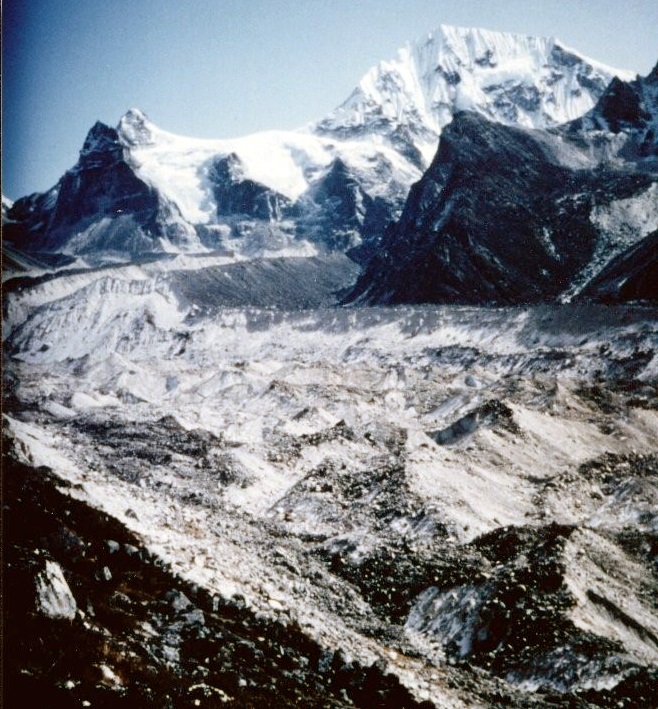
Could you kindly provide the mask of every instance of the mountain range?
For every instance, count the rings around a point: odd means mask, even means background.
[[[495,123],[545,129],[579,117],[594,105],[615,75],[627,81],[631,74],[606,67],[565,47],[557,40],[443,26],[425,38],[402,48],[396,58],[370,69],[348,99],[326,118],[294,132],[270,131],[232,140],[203,140],[179,137],[158,128],[137,108],[126,112],[115,129],[98,121],[87,134],[77,164],[65,173],[53,189],[22,198],[2,212],[6,214],[5,239],[21,251],[65,254],[92,265],[137,259],[163,252],[229,252],[244,257],[343,251],[363,265],[377,252],[386,226],[400,215],[410,189],[431,163],[440,135],[456,113],[467,110]]]
[[[327,117],[298,131],[264,133],[235,140],[201,141],[169,134],[133,109],[114,127],[98,123],[89,131],[77,163],[50,191],[3,203],[3,506],[6,654],[4,686],[10,705],[175,708],[202,706],[452,709],[650,707],[658,683],[658,475],[657,162],[658,68],[642,79],[608,70],[553,41],[444,27],[369,72],[346,102]]]

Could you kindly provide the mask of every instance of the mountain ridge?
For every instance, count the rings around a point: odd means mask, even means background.
[[[494,120],[541,128],[557,125],[582,115],[594,104],[586,90],[603,91],[611,78],[611,68],[579,54],[554,37],[537,37],[480,29],[441,25],[438,29],[413,42],[407,42],[394,59],[380,62],[366,73],[348,99],[313,128],[322,132],[345,135],[358,134],[368,114],[377,131],[388,122],[396,119],[400,127],[395,130],[410,128],[417,132],[415,148],[423,155],[426,168],[433,157],[440,132],[450,121],[454,111],[473,110]],[[626,81],[634,78],[633,72],[612,70],[613,74]]]
[[[658,228],[658,142],[653,128],[658,120],[658,71],[646,76],[624,84],[614,79],[595,107],[582,118],[546,132],[493,123],[473,112],[459,112],[443,132],[433,164],[411,191],[400,219],[386,231],[379,254],[368,264],[347,301],[372,304],[423,303],[517,304],[553,300],[570,300],[585,289],[607,264]],[[635,96],[635,108],[619,98],[619,94]]]
[[[7,233],[14,247],[35,251],[43,248],[73,256],[94,254],[97,259],[130,259],[143,252],[230,250],[250,256],[295,249],[299,254],[343,250],[364,263],[377,250],[385,225],[399,216],[410,186],[419,179],[435,149],[442,121],[467,99],[484,114],[505,122],[538,123],[571,117],[570,111],[584,112],[596,100],[613,75],[622,73],[558,48],[556,40],[444,27],[399,51],[400,59],[378,65],[368,72],[351,97],[324,120],[295,131],[267,131],[236,139],[210,140],[180,137],[156,127],[140,109],[130,109],[114,128],[98,123],[89,133],[78,162],[52,190],[20,199],[7,212],[13,222]],[[381,85],[361,116],[347,115],[345,108],[374,76]],[[125,210],[126,194],[116,194],[122,184],[136,202],[149,203]],[[578,91],[560,117],[556,114],[569,91]],[[76,218],[77,214],[96,215],[91,222]],[[228,173],[222,166],[227,159],[234,166]],[[89,195],[91,181],[98,185],[95,195]],[[342,186],[336,185],[336,172],[342,172]]]

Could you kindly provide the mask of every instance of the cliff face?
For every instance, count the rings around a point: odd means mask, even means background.
[[[388,229],[381,248],[355,286],[347,300],[365,303],[405,303],[444,302],[490,304],[512,304],[571,299],[584,289],[592,297],[602,291],[585,287],[601,270],[658,228],[658,134],[658,70],[628,83],[615,78],[594,108],[582,118],[550,131],[527,130],[490,122],[474,112],[459,113],[443,131],[435,159],[421,180],[413,186],[399,221]],[[641,288],[639,292],[650,295],[651,289]],[[624,292],[635,293],[631,285]]]
[[[610,303],[628,301],[639,301],[658,302],[658,230],[612,260],[583,290],[579,296],[581,300],[591,300]]]

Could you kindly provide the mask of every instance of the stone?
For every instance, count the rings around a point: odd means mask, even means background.
[[[170,604],[174,611],[178,612],[183,611],[192,607],[192,603],[186,595],[180,591],[176,590],[171,590],[166,594],[166,599]]]
[[[77,610],[77,604],[63,573],[61,566],[56,562],[48,560],[45,564],[45,569],[36,576],[37,606],[40,612],[47,617],[54,619],[61,619],[74,620]]]
[[[121,545],[117,542],[113,540],[110,539],[105,542],[106,547],[110,554],[118,553],[117,552],[121,550]]]

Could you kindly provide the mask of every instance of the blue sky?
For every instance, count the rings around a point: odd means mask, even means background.
[[[3,0],[3,193],[13,198],[49,188],[75,161],[88,129],[98,119],[114,126],[129,107],[141,107],[158,126],[176,133],[201,137],[233,137],[268,128],[293,128],[320,118],[345,99],[369,66],[394,55],[400,45],[425,34],[442,23],[556,37],[584,54],[616,67],[647,73],[658,60],[658,2],[652,0],[469,0]]]

